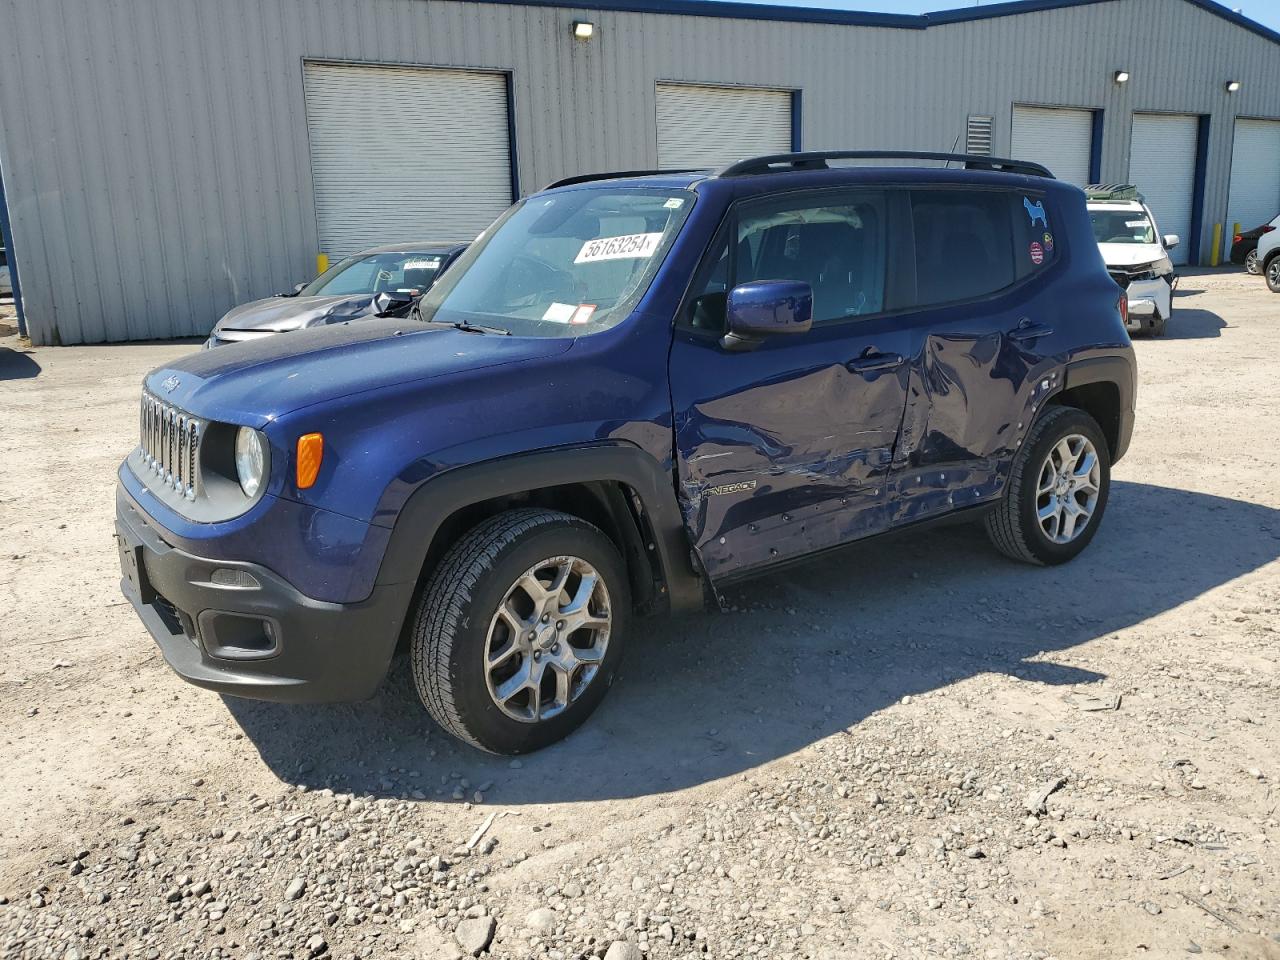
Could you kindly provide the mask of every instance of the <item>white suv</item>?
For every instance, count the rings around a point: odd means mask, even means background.
[[[1088,209],[1095,237],[1109,273],[1126,292],[1128,299],[1128,327],[1131,332],[1147,331],[1156,337],[1162,335],[1172,311],[1172,293],[1178,277],[1167,253],[1181,242],[1177,235],[1159,236],[1153,215],[1136,189],[1130,185],[1096,185],[1085,188]]]
[[[1257,252],[1257,261],[1265,278],[1268,288],[1275,293],[1280,293],[1280,216],[1277,216],[1269,225],[1278,228],[1263,234],[1258,241]]]

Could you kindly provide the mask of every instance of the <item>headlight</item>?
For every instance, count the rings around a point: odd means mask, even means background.
[[[251,498],[257,495],[265,478],[268,459],[266,439],[260,432],[248,427],[240,427],[236,435],[235,448],[235,465],[240,486],[246,496]]]

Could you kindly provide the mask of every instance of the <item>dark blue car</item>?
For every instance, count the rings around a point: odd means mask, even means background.
[[[199,353],[147,376],[141,403],[141,443],[120,467],[116,525],[126,593],[176,672],[195,684],[225,693],[285,701],[362,699],[375,693],[399,644],[406,647],[419,693],[434,719],[455,735],[490,752],[520,753],[559,739],[584,720],[611,686],[637,615],[697,608],[729,583],[868,537],[946,519],[983,520],[997,548],[1018,560],[1050,565],[1074,558],[1096,534],[1107,502],[1110,466],[1126,452],[1134,420],[1135,368],[1120,292],[1101,261],[1081,192],[1035,165],[991,158],[909,155],[961,163],[960,168],[866,166],[882,155],[839,153],[759,157],[718,171],[573,177],[519,202],[483,233],[407,318],[332,325]]]

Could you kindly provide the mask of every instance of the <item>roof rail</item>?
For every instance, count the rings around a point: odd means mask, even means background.
[[[616,171],[577,175],[561,179],[548,184],[543,190],[608,179],[648,176],[700,173],[709,174],[709,170],[705,168],[691,169],[661,169]]]
[[[977,169],[1016,173],[1053,179],[1053,174],[1044,166],[1034,162],[979,155],[938,152],[864,150],[860,151],[830,151],[789,153],[761,156],[739,161],[715,171],[717,177],[735,177],[782,171],[777,168],[796,170],[829,169],[827,160],[860,159],[880,160],[893,159],[930,160],[964,163],[966,169]]]

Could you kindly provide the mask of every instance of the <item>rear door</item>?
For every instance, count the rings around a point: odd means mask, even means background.
[[[1030,416],[1042,380],[1054,374],[1053,354],[1069,341],[1070,332],[1062,321],[1070,306],[1058,303],[1047,278],[1061,267],[1053,207],[1043,194],[1036,192],[949,188],[911,190],[911,221],[915,242],[916,308],[905,320],[921,330],[920,354],[913,365],[908,403],[892,472],[893,524],[914,522],[990,499],[1002,489],[1003,471]]]
[[[679,318],[670,363],[681,501],[692,541],[712,580],[804,554],[883,529],[887,524],[885,483],[905,405],[910,338],[888,314],[907,249],[897,247],[903,231],[889,228],[906,195],[872,190],[823,190],[742,204],[731,214],[694,280],[685,315]],[[751,352],[730,352],[722,348],[726,292],[738,284],[767,278],[808,281],[814,292],[814,324],[809,334],[773,337]]]

